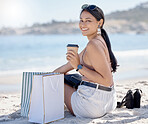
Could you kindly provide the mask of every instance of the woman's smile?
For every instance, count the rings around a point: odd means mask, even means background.
[[[81,28],[82,31],[87,31],[89,29],[87,28]]]

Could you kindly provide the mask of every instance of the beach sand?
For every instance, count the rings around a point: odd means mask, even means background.
[[[58,124],[99,124],[103,123],[108,124],[112,123],[115,124],[123,123],[138,124],[143,124],[141,123],[147,124],[148,122],[148,80],[143,80],[139,81],[128,81],[120,83],[118,81],[115,85],[115,86],[117,93],[117,101],[119,101],[119,103],[126,94],[129,89],[133,89],[137,88],[141,89],[143,93],[142,92],[141,103],[141,107],[139,108],[129,109],[125,108],[125,106],[121,108],[117,108],[113,111],[112,112],[107,114],[101,118],[92,119],[86,118],[76,118],[76,117],[71,115],[67,109],[65,109],[65,117],[64,119],[53,122],[51,123]],[[17,93],[6,93],[0,94],[0,124],[32,124],[28,122],[28,119],[20,116],[20,103],[21,95],[18,91]]]

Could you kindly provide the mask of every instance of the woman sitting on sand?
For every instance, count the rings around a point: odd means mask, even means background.
[[[86,117],[95,118],[100,117],[113,110],[116,108],[116,96],[112,74],[112,72],[116,72],[117,63],[116,59],[111,49],[111,46],[110,41],[106,32],[103,28],[104,20],[104,15],[102,10],[98,7],[94,5],[88,5],[86,4],[82,6],[82,10],[80,14],[80,18],[79,27],[82,32],[83,36],[87,36],[89,42],[82,52],[78,54],[72,51],[68,51],[67,56],[68,63],[56,69],[54,72],[57,72],[64,73],[66,79],[70,79],[71,78],[66,78],[72,76],[79,80],[81,80],[81,84],[78,87],[78,89],[73,88],[65,83],[64,86],[64,100],[67,107],[73,115],[77,116],[78,117]],[[75,69],[82,75],[74,74],[67,74],[67,72],[72,70]]]

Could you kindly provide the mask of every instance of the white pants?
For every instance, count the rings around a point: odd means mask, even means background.
[[[111,91],[106,91],[98,89],[98,86],[97,88],[93,88],[88,86],[82,85],[80,85],[77,90],[72,94],[71,101],[72,109],[76,117],[82,117],[95,118],[100,117],[111,111],[115,109],[117,104],[116,95],[116,93],[114,89]],[[97,85],[99,85],[98,83]]]

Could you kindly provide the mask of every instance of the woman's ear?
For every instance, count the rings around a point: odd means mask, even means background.
[[[100,21],[98,21],[98,26],[102,27],[103,23],[103,19],[100,19]]]

